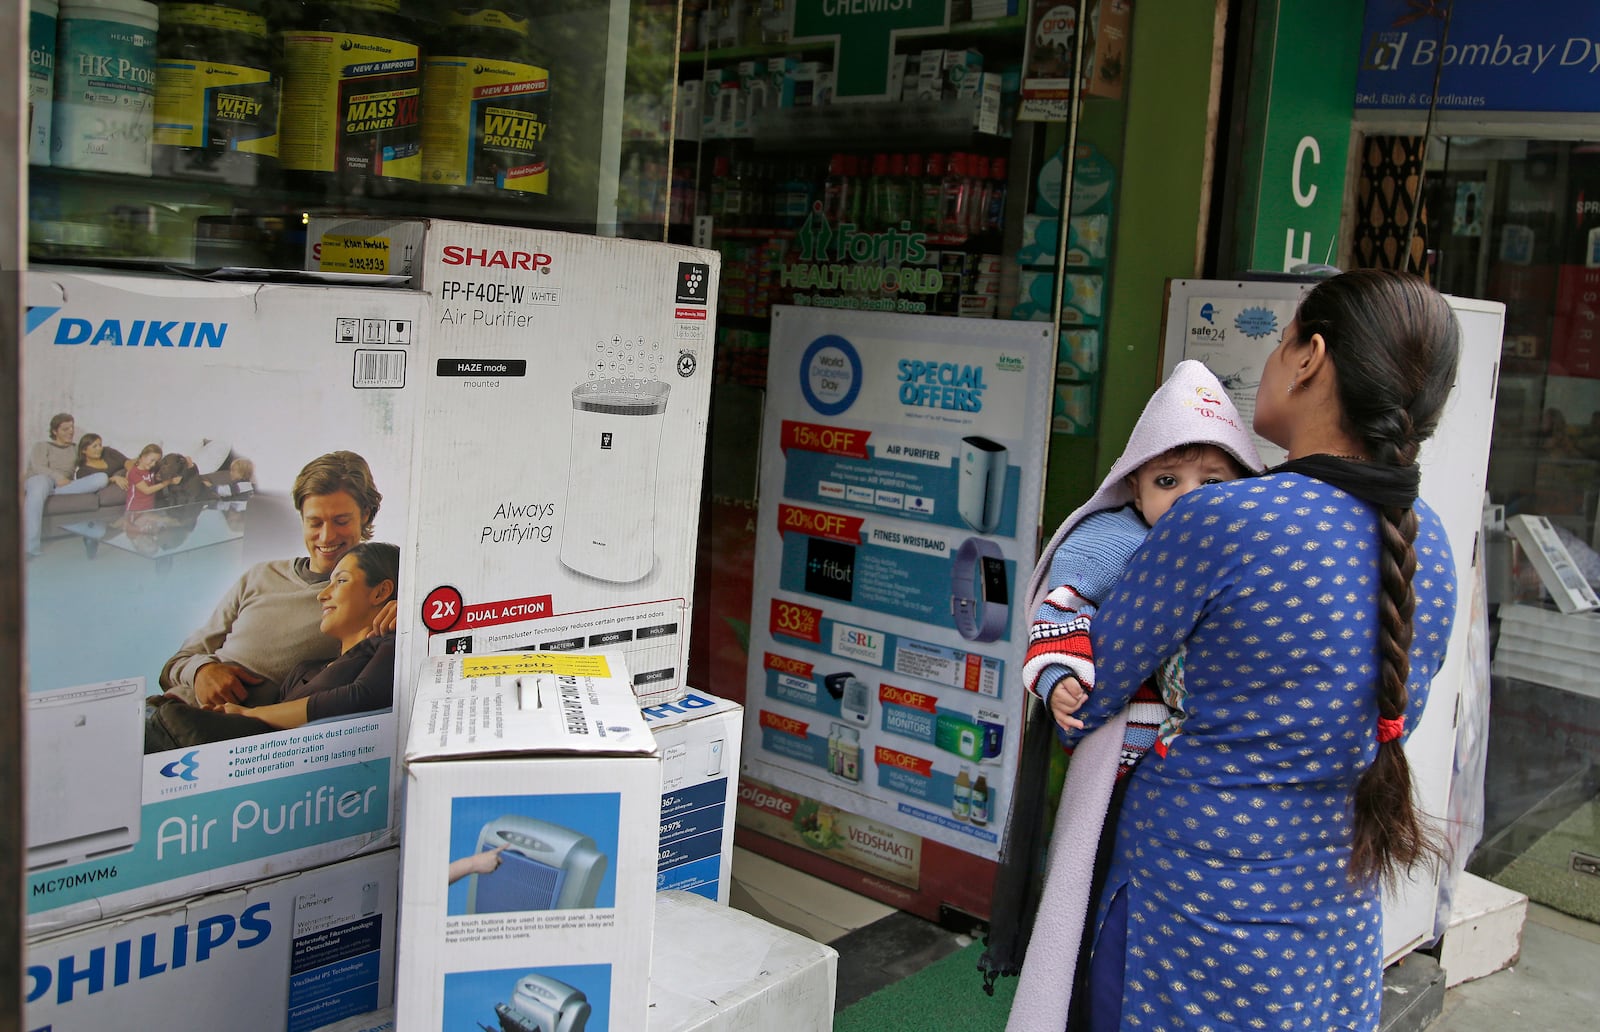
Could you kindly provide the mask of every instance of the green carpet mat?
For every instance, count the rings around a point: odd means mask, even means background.
[[[1571,870],[1571,859],[1574,851],[1600,857],[1600,801],[1591,798],[1509,864],[1491,880],[1527,895],[1533,901],[1587,921],[1600,923],[1600,877]]]
[[[833,1032],[1003,1032],[1018,981],[1016,977],[1000,979],[992,998],[983,991],[983,977],[977,966],[983,951],[982,942],[976,942],[902,980],[884,988],[836,1013]]]

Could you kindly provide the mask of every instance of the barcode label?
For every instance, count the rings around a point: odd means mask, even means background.
[[[354,354],[353,387],[358,388],[402,388],[405,384],[406,353],[402,351],[357,349]]]

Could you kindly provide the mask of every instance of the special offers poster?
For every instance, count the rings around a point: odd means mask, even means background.
[[[1008,810],[1023,713],[1020,674],[1028,618],[1016,596],[1034,563],[1054,354],[1048,325],[781,307],[774,310],[764,419],[747,696],[745,774],[989,859],[996,859]]]

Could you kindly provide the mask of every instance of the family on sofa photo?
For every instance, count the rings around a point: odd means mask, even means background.
[[[301,466],[290,491],[305,553],[253,562],[226,588],[203,623],[183,637],[179,629],[146,697],[145,752],[152,753],[273,732],[392,707],[399,546],[371,540],[382,497],[365,457],[343,449],[322,454]],[[50,418],[48,438],[29,449],[24,481],[25,531],[29,554],[38,554],[51,526],[84,537],[88,518],[99,517],[105,540],[150,541],[157,547],[192,528],[198,511],[242,519],[246,501],[257,497],[254,465],[224,442],[200,439],[190,451],[165,450],[157,443],[124,452],[93,432],[78,435],[75,416],[62,412]]]
[[[51,417],[47,437],[33,444],[27,452],[23,483],[25,551],[30,558],[41,555],[48,531],[51,537],[83,537],[92,558],[97,542],[120,532],[118,542],[130,550],[152,557],[171,552],[184,544],[206,509],[221,512],[225,524],[236,526],[245,501],[254,491],[254,464],[247,458],[235,455],[225,441],[201,438],[188,445],[166,449],[159,443],[147,443],[130,455],[108,443],[100,433],[87,432],[80,435],[73,414],[62,412]]]

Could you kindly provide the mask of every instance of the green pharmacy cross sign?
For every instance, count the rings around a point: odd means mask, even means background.
[[[889,63],[895,35],[940,31],[948,28],[948,0],[798,0],[795,6],[794,39],[799,40],[835,38],[838,42],[835,58],[836,97],[845,98],[875,98],[887,96]]]

